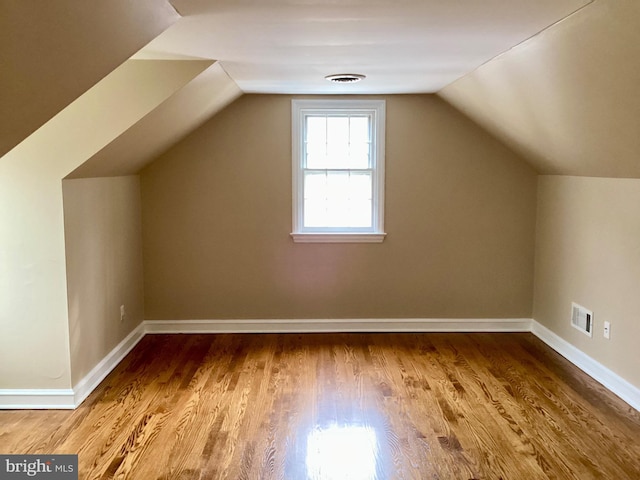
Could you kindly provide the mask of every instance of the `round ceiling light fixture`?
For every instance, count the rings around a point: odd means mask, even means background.
[[[357,82],[366,78],[366,76],[361,74],[352,74],[349,73],[345,74],[335,74],[326,76],[325,79],[331,82],[336,83],[353,83]]]

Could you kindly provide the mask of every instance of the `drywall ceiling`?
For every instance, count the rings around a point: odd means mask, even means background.
[[[566,175],[640,178],[640,2],[636,0],[598,0],[591,5],[442,90],[439,94],[501,140],[526,157],[541,173]]]
[[[1,0],[0,5],[0,117],[0,157],[6,153],[122,63],[180,17],[167,0],[111,0],[107,1],[65,0],[40,1],[26,0]]]
[[[66,178],[98,177],[128,175],[136,173],[160,154],[241,95],[239,88],[226,74],[219,64],[214,63],[195,77],[188,83],[90,158],[70,174]],[[199,60],[172,60],[178,64],[197,64]],[[155,60],[148,63],[163,61]]]
[[[346,0],[173,0],[173,4],[183,17],[144,48],[135,58],[160,58],[177,55],[217,60],[245,93],[430,93],[435,92],[500,54],[588,4],[591,0]],[[356,84],[336,85],[324,80],[324,76],[336,73],[359,73],[367,75],[367,80]]]

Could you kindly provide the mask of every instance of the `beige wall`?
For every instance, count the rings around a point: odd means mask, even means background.
[[[439,94],[496,136],[529,159],[541,173],[601,177],[625,177],[640,178],[640,163],[637,158],[640,147],[640,96],[640,2],[636,0],[596,0],[579,12],[493,60],[444,89]]]
[[[210,61],[129,61],[87,92],[0,159],[0,389],[67,389],[71,387],[65,247],[64,238],[62,178],[178,90],[210,65]]]
[[[640,221],[638,210],[640,203],[640,180],[550,176],[541,176],[539,182],[538,218],[536,252],[534,318],[579,349],[636,386],[640,388],[640,355],[637,344],[640,337]],[[594,312],[594,338],[589,338],[569,325],[572,300],[590,309]],[[603,324],[605,320],[611,322],[611,340],[603,338]]]
[[[146,319],[321,318],[484,317],[531,317],[536,188],[536,173],[522,160],[435,96],[387,96],[386,217],[387,238],[383,244],[293,244],[291,237],[291,97],[244,95],[141,172]]]
[[[166,0],[135,0],[83,1],[71,0],[37,1],[3,0],[0,4],[0,62],[2,73],[0,77],[0,157],[99,81],[180,17]]]
[[[640,178],[640,96],[637,92],[640,82],[640,2],[633,0],[596,0],[575,14],[491,61],[439,92],[440,96],[523,156],[541,173],[572,176],[544,176],[540,178],[537,219],[534,318],[574,346],[634,384],[640,387],[640,357],[635,344],[640,332],[640,297],[637,291],[640,284],[640,226],[638,214],[640,182],[621,178]],[[570,310],[572,300],[594,310],[596,332],[592,340],[570,326]],[[604,319],[612,323],[611,341],[603,338],[602,327]],[[617,179],[588,177],[622,177]]]
[[[143,320],[144,313],[140,189],[138,176],[68,180],[63,181],[64,215],[69,315],[69,329],[72,385],[76,384]],[[125,305],[125,319],[121,322],[120,305]]]

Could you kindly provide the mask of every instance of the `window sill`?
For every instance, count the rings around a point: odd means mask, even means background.
[[[290,233],[295,243],[382,243],[387,233],[319,233],[316,232],[312,233]]]

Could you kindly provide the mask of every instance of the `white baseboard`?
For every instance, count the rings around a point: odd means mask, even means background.
[[[86,398],[122,360],[138,343],[146,334],[143,323],[141,323],[123,340],[79,382],[73,387],[74,395],[74,402],[76,406],[80,405]]]
[[[137,344],[147,334],[232,333],[334,333],[361,332],[384,333],[475,332],[530,332],[636,409],[640,411],[640,390],[575,347],[536,321],[524,318],[520,319],[325,319],[211,320],[148,320],[143,322],[117,346],[72,389],[26,389],[20,390],[0,389],[0,409],[74,409],[82,402]]]
[[[75,409],[77,406],[74,399],[74,391],[71,389],[2,389],[0,392],[0,409]]]
[[[150,334],[169,333],[339,333],[356,332],[389,333],[418,332],[530,332],[532,319],[266,319],[259,320],[249,319],[238,320],[148,320],[144,322],[145,332]]]
[[[0,389],[0,409],[76,409],[86,398],[135,346],[146,334],[142,323],[101,360],[73,389],[24,389],[20,390]]]
[[[640,389],[631,384],[624,379],[595,360],[538,322],[534,320],[531,323],[531,332],[546,344],[594,379],[599,382],[634,408],[640,411]]]

